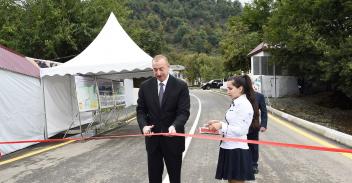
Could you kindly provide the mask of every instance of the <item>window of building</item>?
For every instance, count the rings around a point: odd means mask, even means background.
[[[253,59],[253,75],[280,75],[282,74],[282,70],[280,66],[276,65],[276,68],[274,68],[274,64],[271,62],[270,61],[269,56],[254,56]],[[275,74],[274,72],[275,70]]]
[[[253,74],[256,75],[261,75],[260,68],[260,57],[256,56],[254,56],[253,59]]]

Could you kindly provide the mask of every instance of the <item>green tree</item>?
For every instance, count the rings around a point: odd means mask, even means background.
[[[113,0],[90,0],[86,1],[74,0],[29,0],[23,1],[7,0],[0,3],[0,10],[7,10],[6,15],[12,20],[3,22],[8,23],[1,27],[1,38],[0,42],[28,56],[46,59],[64,58],[63,60],[57,59],[59,61],[64,61],[80,53],[96,36],[100,31],[104,24],[110,12],[114,12],[122,23],[129,13],[129,11],[124,5],[125,0],[117,2]],[[20,20],[14,17],[21,17]],[[15,34],[12,32],[16,30]]]
[[[258,32],[250,32],[248,26],[241,21],[240,17],[232,17],[229,21],[228,26],[228,30],[220,44],[222,49],[223,55],[225,59],[225,69],[229,71],[235,71],[237,70],[248,71],[250,66],[250,58],[246,55],[260,42],[260,38]]]
[[[293,74],[305,76],[312,83],[319,84],[323,81],[328,88],[334,91],[342,91],[352,98],[351,86],[351,51],[352,19],[351,15],[352,9],[352,5],[351,1],[327,0],[307,1],[301,0],[294,1],[284,0],[278,1],[268,24],[265,28],[265,36],[269,43],[276,47],[272,51],[274,60],[295,69],[291,70]]]
[[[162,38],[162,36],[156,32],[154,32],[147,30],[137,29],[133,31],[132,36],[132,37],[136,38],[133,40],[146,52],[153,57],[154,56],[161,53],[162,46],[164,45]]]
[[[135,0],[128,3],[129,7],[133,10],[131,17],[134,22],[137,21],[137,27],[141,27],[146,31],[156,32],[155,27],[154,28],[150,25],[145,25],[145,21],[146,17],[154,16],[158,16],[160,19],[162,30],[159,34],[163,36],[161,40],[166,44],[162,46],[162,53],[170,50],[176,50],[179,52],[187,52],[189,51],[201,53],[218,54],[219,52],[218,46],[219,38],[217,39],[211,31],[207,31],[204,29],[210,29],[217,30],[216,36],[221,35],[224,29],[223,23],[226,22],[229,16],[240,14],[241,10],[240,2],[236,1],[220,0],[216,1],[210,0],[159,0],[154,1],[148,0]]]
[[[186,54],[188,55],[184,55],[180,58],[181,60],[181,61],[185,67],[185,73],[184,73],[188,81],[193,84],[196,81],[201,78],[200,69],[200,64],[197,59],[198,54]]]
[[[188,24],[183,24],[183,25],[177,28],[174,39],[174,43],[180,43],[178,42],[182,41],[184,35],[189,33],[190,31],[190,26],[189,28]]]
[[[225,77],[224,68],[224,61],[222,57],[218,56],[210,56],[206,54],[202,53],[198,55],[197,60],[200,64],[200,72],[201,80],[204,81],[208,81],[212,79],[222,79]]]
[[[212,79],[221,79],[225,77],[225,73],[223,72],[224,68],[224,61],[222,57],[218,56],[210,56],[204,53],[197,54],[193,53],[189,53],[191,54],[181,55],[172,55],[171,58],[176,58],[176,60],[180,60],[176,63],[179,64],[186,66],[185,75],[190,83],[194,83],[196,81],[208,81]]]
[[[22,24],[21,17],[23,17],[24,12],[20,4],[13,0],[4,0],[0,1],[0,14],[3,15],[7,15],[5,16],[0,16],[0,44],[2,44],[8,47],[15,49],[21,44],[21,42],[18,38],[20,35],[19,31]]]
[[[258,32],[262,34],[263,32],[263,26],[267,23],[269,16],[270,18],[271,13],[270,13],[273,7],[273,0],[255,0],[250,4],[246,4],[248,5],[243,8],[243,11],[241,15],[241,21],[247,25],[248,25],[249,31]]]
[[[273,0],[254,0],[251,4],[247,4],[243,9],[242,14],[238,16],[234,16],[229,19],[226,25],[228,30],[224,34],[220,43],[222,53],[225,59],[225,69],[230,73],[245,71],[248,71],[250,66],[250,58],[248,55],[248,53],[263,41],[263,31],[262,29],[267,22],[271,14],[271,10],[273,6]]]

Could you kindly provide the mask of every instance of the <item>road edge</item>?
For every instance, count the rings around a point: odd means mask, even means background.
[[[292,115],[288,114],[276,109],[269,106],[267,106],[267,110],[271,112],[271,113],[297,125],[314,132],[325,137],[335,141],[341,144],[348,146],[348,147],[352,147],[352,136],[338,131],[333,129],[328,128],[324,126],[302,119]]]

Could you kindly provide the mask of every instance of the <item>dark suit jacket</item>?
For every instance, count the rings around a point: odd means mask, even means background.
[[[266,106],[265,99],[264,95],[258,92],[255,92],[256,102],[257,105],[260,112],[260,127],[268,128],[267,127],[267,111]],[[260,128],[249,127],[249,134],[256,133],[258,133]],[[257,139],[253,139],[251,140],[255,140]],[[251,139],[250,137],[249,139]]]
[[[258,92],[255,92],[256,102],[260,111],[260,116],[261,118],[260,123],[260,127],[268,128],[267,127],[267,111],[266,106],[265,99],[264,95]]]
[[[137,101],[137,121],[142,132],[143,127],[147,125],[155,125],[152,129],[153,133],[168,132],[168,128],[172,125],[174,125],[177,133],[184,133],[184,126],[188,119],[190,114],[190,102],[189,91],[186,83],[170,75],[169,77],[163,97],[162,106],[159,105],[157,79],[154,77],[147,80],[142,83],[138,94],[139,97]],[[165,148],[171,152],[178,153],[182,153],[185,148],[185,137],[171,137],[153,136],[151,137],[146,137],[146,148],[148,152],[153,152],[159,143]]]

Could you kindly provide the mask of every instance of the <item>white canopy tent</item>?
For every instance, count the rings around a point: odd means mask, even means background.
[[[84,51],[74,58],[61,65],[55,67],[40,69],[40,75],[41,77],[58,75],[63,76],[67,74],[72,75],[80,74],[95,75],[118,74],[127,73],[133,73],[132,77],[141,77],[146,76],[145,73],[150,74],[151,68],[151,62],[152,58],[147,54],[131,39],[118,22],[113,13],[111,13],[104,27],[96,38]]]
[[[75,87],[75,76],[91,76],[95,78],[99,78],[112,79],[116,80],[120,79],[124,80],[126,99],[126,106],[131,105],[133,98],[133,82],[132,78],[144,77],[148,77],[152,75],[152,69],[151,64],[152,58],[147,54],[131,39],[118,22],[113,13],[111,13],[106,23],[101,31],[95,39],[84,51],[74,58],[56,67],[40,69],[40,76],[42,81],[45,103],[47,134],[49,137],[67,129],[71,124],[75,124],[72,127],[91,122],[91,112],[79,113],[77,102]]]

